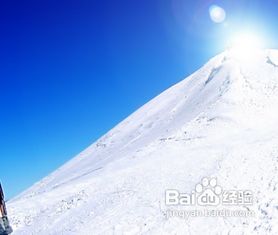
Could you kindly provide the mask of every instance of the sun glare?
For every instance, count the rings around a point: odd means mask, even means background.
[[[250,33],[242,33],[235,35],[230,41],[228,45],[229,48],[233,54],[237,57],[241,59],[251,59],[253,55],[262,49],[263,49],[264,44],[262,39],[257,35]]]

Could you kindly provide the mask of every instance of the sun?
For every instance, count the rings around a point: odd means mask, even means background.
[[[232,48],[236,48],[244,50],[257,49],[258,49],[262,48],[263,44],[262,39],[257,35],[249,33],[240,33],[242,34],[238,34],[233,37],[230,43],[230,45]]]
[[[233,54],[238,58],[243,59],[250,59],[252,58],[254,54],[263,49],[264,45],[263,39],[258,35],[253,33],[247,32],[243,33],[239,33],[234,35],[228,43],[228,47]]]

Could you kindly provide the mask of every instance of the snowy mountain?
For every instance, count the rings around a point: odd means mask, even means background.
[[[248,234],[278,234],[278,51],[272,50],[256,51],[249,59],[237,57],[232,51],[224,52],[211,60],[203,67],[192,75],[159,95],[122,122],[91,146],[60,168],[8,203],[8,209],[11,222],[15,231],[13,235],[65,235],[82,234],[86,235],[107,234]],[[188,195],[212,192],[216,198],[220,198],[222,202],[215,205],[176,205],[167,205],[168,190],[178,191]],[[246,216],[216,216],[192,215],[185,218],[183,214],[193,210],[223,210],[223,208],[232,212],[251,213]],[[225,199],[230,191],[228,204],[224,205]],[[170,216],[175,212],[180,215]],[[252,201],[242,201],[248,198]]]

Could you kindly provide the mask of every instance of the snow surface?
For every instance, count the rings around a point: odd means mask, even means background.
[[[8,207],[11,222],[15,231],[13,235],[64,235],[83,234],[87,235],[104,234],[159,234],[278,234],[278,75],[278,50],[264,50],[256,53],[252,60],[242,61],[228,51],[217,56],[192,75],[159,95],[130,116],[88,148],[63,166],[9,202]],[[165,203],[165,190],[174,188],[189,194],[204,177],[217,177],[219,185],[228,189],[244,189],[253,191],[255,199],[252,207],[241,206],[241,210],[254,210],[255,217],[215,217],[170,218],[165,215],[168,207]]]

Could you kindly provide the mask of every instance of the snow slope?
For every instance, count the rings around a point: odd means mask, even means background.
[[[210,60],[206,65],[189,77],[159,95],[122,122],[91,146],[60,168],[8,203],[8,208],[15,235],[65,235],[82,234],[86,235],[105,234],[256,234],[278,234],[278,74],[278,51],[266,50],[258,52],[248,60],[239,58],[230,51],[225,52]],[[220,186],[229,189],[242,189],[251,190],[255,196],[253,206],[240,206],[241,210],[254,210],[255,217],[210,217],[170,218],[165,214],[169,207],[165,203],[165,189],[176,189],[189,194],[204,177],[216,177]]]

